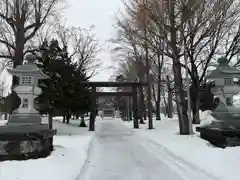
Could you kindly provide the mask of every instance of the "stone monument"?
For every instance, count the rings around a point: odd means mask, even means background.
[[[56,133],[56,130],[49,129],[49,124],[42,124],[41,116],[38,112],[35,107],[35,99],[40,93],[41,95],[41,90],[38,86],[38,82],[40,79],[44,79],[48,78],[35,64],[36,57],[32,55],[27,55],[26,60],[27,62],[22,65],[17,66],[15,69],[8,69],[9,73],[18,78],[19,83],[13,87],[13,89],[21,100],[20,106],[12,112],[6,125],[0,127],[0,160],[8,160],[17,159],[15,160],[34,158],[45,157],[49,155],[53,148],[53,137]]]
[[[227,62],[226,58],[223,57],[218,60],[219,64],[217,68],[211,72],[211,74],[206,78],[211,81],[214,81],[215,85],[211,90],[215,97],[215,102],[217,106],[212,112],[211,116],[212,115],[215,119],[211,124],[203,126],[197,127],[196,129],[200,134],[203,139],[207,140],[214,145],[220,147],[232,146],[236,146],[240,145],[240,107],[233,106],[233,96],[238,94],[240,91],[239,81],[240,75],[240,70],[230,67]]]

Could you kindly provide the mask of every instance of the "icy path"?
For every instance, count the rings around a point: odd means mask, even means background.
[[[204,174],[185,169],[184,169],[173,160],[173,162],[166,156],[170,156],[163,153],[161,149],[151,142],[138,136],[130,129],[126,127],[123,123],[118,120],[102,120],[97,126],[96,135],[92,143],[89,153],[89,157],[84,167],[78,180],[97,180],[101,179],[106,180],[158,180],[162,179],[167,180],[194,180],[207,180],[211,179]]]

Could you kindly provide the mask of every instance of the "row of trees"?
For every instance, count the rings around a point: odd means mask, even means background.
[[[236,0],[218,0],[214,1],[204,0],[130,0],[124,3],[124,9],[117,20],[118,37],[111,40],[114,45],[113,51],[115,58],[119,60],[120,67],[116,77],[121,75],[122,79],[116,78],[116,80],[127,81],[133,81],[148,82],[148,87],[140,89],[140,93],[145,95],[142,97],[145,101],[147,111],[148,109],[149,128],[152,129],[152,108],[154,107],[158,121],[160,118],[160,109],[161,101],[165,103],[168,115],[172,118],[173,101],[176,103],[179,121],[180,134],[188,134],[192,132],[191,123],[200,123],[199,112],[201,104],[201,93],[200,88],[206,81],[206,76],[209,72],[216,64],[216,59],[222,56],[227,57],[229,62],[232,66],[238,66],[240,62],[237,56],[240,51],[240,42],[239,9],[240,3]],[[188,104],[186,100],[188,87],[191,86],[190,90],[191,106],[193,116],[191,120],[188,114]],[[183,73],[185,70],[187,74]]]

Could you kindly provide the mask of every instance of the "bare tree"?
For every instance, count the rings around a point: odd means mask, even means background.
[[[131,24],[127,19],[123,18],[122,20],[118,19],[117,27],[118,29],[118,38],[110,40],[113,43],[114,47],[112,51],[115,55],[115,60],[118,59],[120,67],[121,70],[122,65],[127,65],[125,69],[129,69],[131,73],[129,74],[130,73],[124,74],[128,76],[128,80],[133,81],[137,81],[141,82],[145,81],[146,69],[145,62],[144,64],[145,58],[145,56],[142,44],[139,44],[138,40],[134,35],[134,29],[131,25]],[[143,119],[143,115],[145,118],[146,110],[144,100],[144,91],[143,87],[140,87],[139,90],[139,106],[140,110],[139,113],[140,123],[144,123]],[[136,129],[137,127],[139,125],[136,125]]]
[[[147,100],[148,118],[148,129],[153,129],[152,109],[152,79],[150,74],[151,62],[149,58],[149,52],[148,33],[148,15],[146,10],[147,2],[146,0],[142,0],[142,2],[139,2],[138,7],[139,8],[137,12],[136,10],[136,14],[137,26],[140,34],[141,34],[143,42],[143,44],[142,46],[144,51],[144,55],[146,70],[147,89]]]
[[[96,71],[100,66],[101,62],[99,58],[98,60],[98,55],[101,51],[102,50],[98,40],[96,39],[95,34],[91,31],[93,30],[93,26],[88,29],[84,29],[77,27],[73,27],[69,29],[68,29],[70,37],[69,44],[69,45],[73,50],[71,56],[75,62],[77,62],[79,68],[83,68],[87,70],[89,74],[90,77],[96,75]]]
[[[1,10],[0,15],[0,19],[1,23],[0,28],[0,44],[5,47],[5,51],[1,53],[0,58],[4,58],[11,59],[15,68],[18,65],[22,64],[23,59],[25,54],[34,51],[31,49],[27,49],[25,45],[34,37],[39,29],[48,21],[53,21],[53,19],[58,17],[57,14],[58,13],[57,6],[60,1],[58,0],[0,0],[0,6]]]

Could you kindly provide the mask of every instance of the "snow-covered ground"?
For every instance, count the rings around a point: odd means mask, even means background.
[[[240,165],[239,158],[240,160],[240,147],[236,147],[223,149],[214,147],[206,141],[202,140],[196,131],[194,135],[188,136],[180,136],[179,133],[177,116],[172,119],[165,118],[162,115],[162,121],[154,121],[154,130],[147,130],[147,123],[144,125],[140,125],[140,129],[134,131],[139,135],[152,141],[158,144],[160,149],[162,148],[176,156],[176,161],[185,161],[192,164],[197,167],[201,170],[205,171],[220,179],[227,180],[236,180],[240,175],[239,167]],[[208,113],[204,113],[200,115],[204,124],[209,123],[213,119]],[[132,128],[132,123],[126,122],[125,123],[128,127]]]
[[[93,133],[89,132],[87,128],[82,128],[72,125],[65,125],[60,122],[55,120],[53,124],[54,128],[58,129],[58,134],[54,138],[54,145],[55,149],[49,157],[35,160],[19,161],[8,161],[0,162],[0,179],[3,180],[75,180],[79,175],[81,171],[83,165],[87,157],[89,145],[93,137]],[[6,121],[1,120],[0,123],[2,126]],[[46,121],[46,118],[43,120]]]
[[[177,117],[170,119],[162,117],[162,121],[154,121],[155,130],[147,130],[147,124],[141,125],[139,130],[133,130],[133,126],[132,122],[123,122],[119,119],[111,120],[103,120],[97,119],[97,126],[94,140],[92,141],[93,133],[88,132],[88,128],[79,128],[79,120],[72,120],[70,125],[61,124],[61,118],[57,117],[54,120],[54,128],[58,129],[58,134],[54,139],[55,150],[52,155],[44,159],[21,161],[10,161],[0,162],[0,180],[86,180],[94,180],[102,177],[106,180],[119,179],[130,180],[144,180],[149,179],[154,180],[160,177],[164,179],[175,180],[237,180],[240,174],[239,169],[240,147],[228,148],[224,149],[216,148],[200,138],[196,131],[194,135],[188,136],[180,136],[179,133]],[[213,119],[208,112],[201,114],[202,124],[207,124]],[[88,150],[91,141],[91,151]],[[7,121],[0,121],[2,125]],[[46,117],[42,122],[47,122]],[[90,154],[87,158],[89,152]]]

